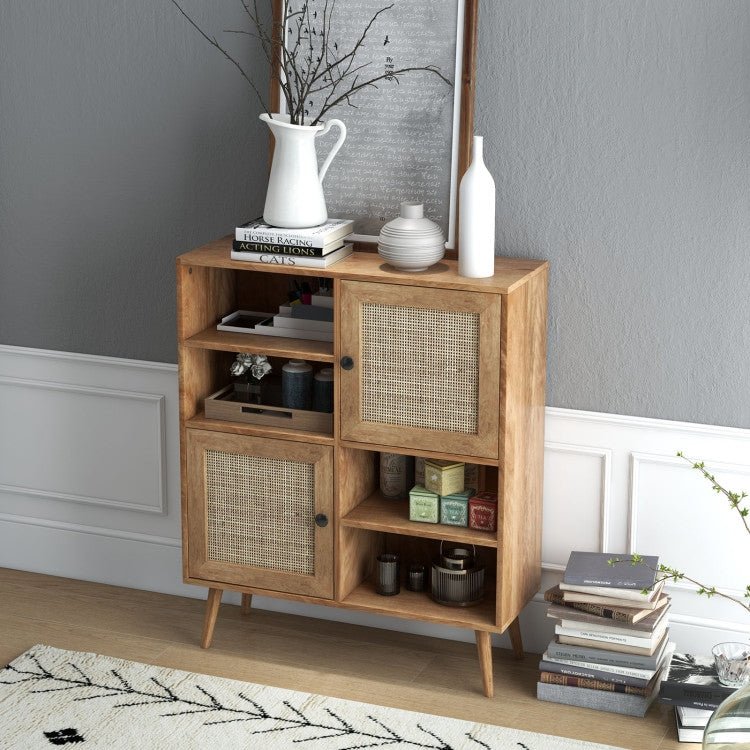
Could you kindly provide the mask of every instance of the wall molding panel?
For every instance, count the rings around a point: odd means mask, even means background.
[[[0,346],[0,404],[4,417],[0,429],[0,566],[202,598],[205,590],[181,583],[177,371],[176,365],[4,346]],[[728,506],[690,466],[675,456],[677,450],[706,463],[722,482],[734,490],[750,489],[750,430],[550,408],[546,410],[545,478],[542,588],[521,616],[526,649],[541,653],[553,634],[541,592],[559,580],[571,548],[606,552],[659,554],[662,561],[734,595],[742,590],[744,573],[750,566],[747,542]],[[729,601],[699,597],[685,585],[671,585],[673,635],[681,649],[708,652],[712,644],[746,632],[746,614]],[[472,640],[474,633],[256,596],[260,608],[462,640]],[[102,482],[101,471],[126,479],[110,492],[89,490]],[[16,481],[23,473],[8,457],[30,455],[24,482]],[[93,450],[100,476],[80,457]],[[46,399],[30,421],[36,394]],[[66,476],[61,456],[75,468],[72,476]],[[43,430],[66,440],[44,439]],[[84,401],[83,428],[76,427]],[[509,646],[505,636],[496,639],[496,645]],[[226,601],[239,601],[239,597],[228,593]],[[734,578],[727,578],[727,570],[739,571]]]

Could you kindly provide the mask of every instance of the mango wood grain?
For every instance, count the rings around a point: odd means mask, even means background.
[[[178,258],[177,267],[177,327],[178,341],[182,342],[203,330],[211,324],[215,325],[218,318],[234,308],[236,291],[235,274],[225,269],[200,265],[185,264]]]
[[[475,530],[465,527],[409,521],[409,502],[390,499],[383,496],[381,492],[376,491],[341,518],[340,523],[346,527],[358,528],[413,537],[419,537],[492,547],[497,547],[497,537],[495,533]]]
[[[315,575],[308,575],[213,560],[208,559],[207,535],[208,519],[205,492],[205,452],[210,450],[309,463],[314,465],[315,499],[314,514],[322,513],[331,518],[333,514],[333,449],[324,446],[277,440],[271,440],[190,429],[186,435],[188,454],[187,488],[189,553],[188,567],[190,576],[206,579],[328,598],[333,598],[333,526],[314,526]],[[313,517],[299,521],[314,524]]]
[[[241,600],[241,611],[244,616],[250,614],[252,605],[252,593],[242,593]]]
[[[204,649],[210,648],[212,642],[215,627],[223,592],[221,588],[210,588],[208,592],[204,624],[201,640],[201,647]]]
[[[495,613],[495,603],[491,597],[474,607],[448,607],[435,603],[425,592],[412,592],[402,587],[398,596],[386,597],[376,593],[374,583],[370,580],[366,580],[342,600],[346,608],[372,612],[405,619],[413,619],[464,628],[485,630],[493,632],[500,632],[494,623]]]
[[[272,356],[305,359],[322,362],[334,362],[332,343],[302,339],[230,332],[216,330],[216,320],[211,326],[184,341],[186,347],[232,352],[260,353]]]
[[[278,427],[272,427],[206,418],[204,413],[200,412],[195,416],[185,421],[185,427],[211,431],[241,435],[289,440],[299,442],[333,446],[335,442],[333,436],[314,432],[300,431]]]
[[[510,639],[514,656],[518,659],[524,659],[524,653],[522,636],[519,619],[517,616],[510,624],[507,631]]]
[[[507,297],[501,331],[501,417],[502,423],[499,525],[499,549],[497,577],[499,583],[497,622],[505,630],[539,589],[541,581],[541,537],[546,361],[547,273],[545,269]]]
[[[463,455],[441,451],[428,450],[421,448],[416,448],[399,446],[397,452],[401,454],[436,459],[458,461],[463,461],[467,463],[479,464],[483,471],[485,467],[497,467],[497,458],[487,458],[479,456]],[[375,443],[370,443],[362,441],[353,441],[340,439],[338,442],[341,446],[375,452],[393,452],[393,446]]]
[[[475,636],[483,687],[484,695],[491,699],[494,695],[493,669],[492,658],[492,648],[491,633],[487,631],[475,630]]]
[[[495,295],[445,290],[438,297],[433,290],[416,287],[408,289],[365,282],[341,281],[339,302],[341,314],[341,353],[354,359],[353,369],[339,371],[342,393],[340,403],[341,437],[348,441],[389,445],[396,449],[400,447],[424,449],[463,455],[490,458],[498,456],[498,430],[497,409],[499,389],[499,336],[501,313],[500,298]],[[361,404],[363,309],[365,304],[458,312],[477,313],[479,320],[479,366],[477,431],[473,434],[443,431],[363,420]]]
[[[457,260],[445,259],[426,271],[419,273],[406,273],[392,268],[374,253],[355,253],[327,268],[305,268],[294,266],[283,266],[232,260],[230,256],[232,236],[227,236],[179,256],[178,263],[185,265],[204,266],[260,273],[347,279],[406,286],[485,292],[495,294],[507,294],[532,276],[543,271],[548,265],[547,261],[497,257],[495,261],[495,274],[491,277],[480,279],[465,278],[459,275]]]

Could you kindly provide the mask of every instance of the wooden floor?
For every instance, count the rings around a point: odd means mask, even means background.
[[[671,710],[655,703],[644,720],[542,702],[535,699],[537,657],[529,654],[522,663],[514,660],[510,652],[498,649],[494,651],[495,699],[484,698],[474,645],[255,610],[243,617],[238,606],[222,604],[212,649],[203,651],[199,646],[205,602],[201,601],[4,569],[0,569],[0,662],[4,664],[38,642],[71,650],[84,650],[159,665],[328,695],[603,743],[634,750],[686,750],[699,746],[677,743]]]

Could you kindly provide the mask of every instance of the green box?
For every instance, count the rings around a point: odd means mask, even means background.
[[[409,508],[409,519],[412,521],[437,524],[439,516],[439,498],[438,494],[428,490],[422,486],[417,485],[410,490],[409,497],[410,497]]]
[[[461,492],[454,493],[440,497],[440,521],[442,524],[466,527],[468,524],[468,503],[469,499],[474,493],[474,489],[467,489]]]

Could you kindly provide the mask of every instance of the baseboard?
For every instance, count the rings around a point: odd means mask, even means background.
[[[6,417],[0,425],[0,566],[185,596],[205,597],[205,590],[181,582],[176,365],[0,346],[0,407]],[[545,486],[543,537],[543,588],[558,581],[571,549],[659,554],[662,560],[733,595],[741,592],[750,561],[748,546],[737,521],[700,477],[675,455],[677,449],[711,464],[722,481],[732,489],[750,488],[750,458],[747,453],[750,430],[549,408],[546,413]],[[717,598],[701,598],[684,586],[671,586],[673,635],[681,649],[707,652],[718,640],[735,640],[746,633],[745,614],[737,606]],[[472,632],[275,599],[255,597],[254,607],[459,640],[473,640]],[[526,608],[520,621],[527,650],[543,651],[553,630],[540,593]],[[32,423],[42,428],[45,420],[71,420],[67,441],[60,446],[29,429],[27,408],[37,404],[28,394],[45,394],[44,415],[36,415]],[[117,443],[117,454],[109,452],[108,418],[128,414],[130,439]],[[107,487],[101,464],[122,479],[117,487]],[[99,468],[93,475],[85,470],[87,451]],[[76,418],[85,403],[87,435]],[[69,454],[73,469],[58,459],[61,449]],[[509,646],[505,635],[496,639],[496,645]],[[34,460],[18,464],[25,451]],[[238,596],[228,593],[225,601],[238,602]]]

